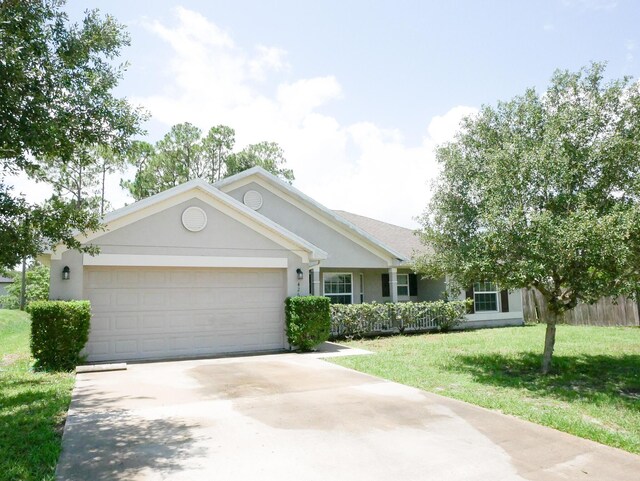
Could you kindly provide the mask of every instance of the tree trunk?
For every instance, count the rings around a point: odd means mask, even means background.
[[[102,175],[101,194],[101,198],[100,215],[102,216],[104,215],[105,193],[106,168],[106,164],[104,162],[103,164]]]
[[[26,258],[23,256],[22,263],[21,282],[21,286],[19,306],[20,310],[24,311],[26,303]]]
[[[549,319],[548,317],[545,338],[545,343],[543,355],[542,366],[542,374],[547,375],[551,369],[552,361],[552,356],[554,348],[555,343],[557,318],[558,316],[556,313],[550,312]]]

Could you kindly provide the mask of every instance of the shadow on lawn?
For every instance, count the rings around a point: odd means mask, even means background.
[[[631,409],[640,410],[640,355],[605,356],[607,355],[553,356],[553,372],[546,376],[540,374],[541,354],[530,352],[515,356],[497,354],[477,355],[463,355],[458,357],[453,369],[472,374],[477,382],[503,387],[523,388],[542,395],[570,400],[585,399],[583,400],[612,403],[622,402]]]

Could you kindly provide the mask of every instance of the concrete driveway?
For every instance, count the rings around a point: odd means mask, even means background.
[[[63,438],[63,451],[58,467],[58,480],[361,480],[429,480],[448,481],[557,480],[638,481],[640,457],[467,404],[335,366],[312,355],[283,354],[267,356],[128,365],[127,371],[79,374]]]

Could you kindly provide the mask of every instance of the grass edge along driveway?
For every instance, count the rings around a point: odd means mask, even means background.
[[[30,316],[20,311],[0,309],[0,480],[42,481],[55,479],[55,469],[61,448],[62,428],[70,402],[74,381],[74,373],[59,373],[37,372],[33,370],[33,360],[30,355],[29,343],[30,333]]]
[[[370,374],[498,411],[640,455],[640,328],[624,327],[559,326],[554,357],[554,370],[547,377],[539,375],[545,325],[530,326],[408,336],[398,336],[348,342],[342,344],[374,351],[376,355],[333,358],[332,362]]]

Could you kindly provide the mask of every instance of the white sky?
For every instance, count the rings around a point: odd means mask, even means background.
[[[429,182],[437,173],[433,147],[452,138],[462,117],[478,110],[479,105],[508,99],[530,86],[544,87],[555,68],[577,69],[592,60],[610,60],[611,75],[634,74],[636,59],[638,2],[547,0],[537,6],[497,1],[488,6],[457,2],[452,6],[439,2],[326,2],[321,10],[313,2],[278,2],[279,8],[266,6],[262,1],[207,2],[158,0],[150,10],[147,2],[71,0],[67,8],[72,19],[80,19],[84,8],[95,7],[115,15],[131,31],[132,43],[121,55],[132,64],[117,92],[151,112],[147,140],[155,142],[174,124],[187,121],[205,130],[223,123],[236,129],[236,148],[264,140],[279,142],[296,177],[294,186],[330,208],[344,210],[409,227],[417,226],[414,218],[423,212],[429,198]],[[46,186],[20,177],[11,182],[32,201],[41,201],[50,193]],[[120,174],[109,179],[107,197],[115,208],[132,201],[119,187]]]

